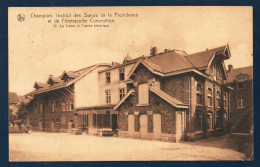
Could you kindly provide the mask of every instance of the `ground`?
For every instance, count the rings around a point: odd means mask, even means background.
[[[147,161],[152,160],[189,160],[193,161],[200,160],[245,160],[245,154],[227,148],[226,143],[226,137],[214,137],[193,142],[174,143],[151,140],[144,140],[127,138],[111,137],[104,137],[85,135],[87,134],[79,135],[74,135],[66,133],[48,133],[34,132],[29,134],[9,134],[9,160],[13,162],[18,161],[113,161],[136,160],[134,161],[145,160]]]

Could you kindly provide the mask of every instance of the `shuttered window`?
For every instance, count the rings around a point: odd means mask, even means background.
[[[146,83],[144,84],[140,84],[138,87],[138,103],[141,104],[147,104],[149,103],[148,84]]]

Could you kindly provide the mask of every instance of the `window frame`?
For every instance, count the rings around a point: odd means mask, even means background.
[[[106,104],[111,104],[111,90],[106,90],[105,92],[106,100]]]
[[[196,105],[202,106],[203,104],[203,86],[201,82],[200,84],[197,80],[196,82]],[[200,103],[198,103],[198,99],[200,99]]]
[[[124,81],[125,79],[125,72],[124,68],[120,68],[119,71],[119,81]],[[121,77],[122,77],[122,78],[121,79]]]
[[[110,71],[105,73],[106,77],[106,84],[110,84],[111,82],[111,75]]]
[[[120,88],[119,91],[119,99],[122,100],[124,98],[125,94],[125,88]]]
[[[209,102],[208,100],[208,105],[209,107],[213,107],[213,93],[211,88],[208,88],[208,98]],[[210,94],[209,92],[210,90]]]
[[[245,108],[245,97],[238,97],[237,100],[237,108]]]
[[[221,103],[220,96],[221,96],[220,91],[217,91],[216,96],[217,103],[216,107],[219,108],[221,107]]]

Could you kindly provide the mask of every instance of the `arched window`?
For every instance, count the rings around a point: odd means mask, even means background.
[[[220,92],[218,90],[216,95],[217,103],[217,107],[220,107],[221,103],[220,105]]]
[[[196,123],[195,130],[198,131],[202,131],[203,130],[202,127],[203,123],[202,125],[202,112],[200,111],[196,111],[195,119]]]
[[[207,114],[207,128],[208,130],[212,130],[213,128],[213,116],[212,118],[213,115],[211,111],[208,111]]]
[[[213,105],[212,96],[212,91],[210,87],[208,90],[208,106],[212,106]]]

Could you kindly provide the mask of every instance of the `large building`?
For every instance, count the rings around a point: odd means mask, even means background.
[[[73,123],[77,128],[88,129],[88,134],[97,134],[99,129],[109,128],[114,131],[118,131],[119,136],[150,139],[157,139],[167,141],[177,141],[204,137],[210,135],[225,133],[227,129],[230,116],[230,91],[233,89],[224,84],[227,79],[227,74],[224,61],[230,58],[230,54],[229,45],[220,47],[193,54],[187,54],[185,51],[165,49],[163,53],[157,53],[157,48],[153,47],[149,56],[144,56],[134,59],[128,56],[126,56],[122,64],[117,63],[107,64],[99,64],[76,71],[63,72],[62,76],[56,77],[50,76],[46,83],[35,83],[35,90],[27,95],[33,97],[34,109],[29,118],[32,125],[38,130],[55,131],[68,131]]]
[[[233,91],[231,92],[230,103],[230,125],[231,125],[230,129],[231,133],[250,134],[250,130],[251,132],[253,128],[253,68],[252,66],[234,69],[232,65],[229,65],[227,70],[228,74],[228,78],[226,82],[230,87],[233,87]]]
[[[107,64],[97,64],[77,71],[64,71],[61,76],[55,77],[51,75],[49,77],[45,83],[35,82],[34,86],[35,90],[27,94],[26,97],[32,99],[33,108],[28,115],[28,119],[34,130],[47,131],[56,131],[60,132],[62,131],[66,132],[71,130],[73,123],[75,127],[80,127],[84,128],[84,126],[87,122],[81,114],[76,112],[78,108],[99,105],[99,98],[98,75],[98,71],[106,68],[111,66]]]
[[[185,139],[191,139],[204,137],[208,135],[220,134],[226,131],[229,118],[229,100],[231,88],[224,85],[224,81],[227,80],[227,75],[224,60],[229,59],[231,55],[228,45],[188,55],[186,52],[177,50],[165,50],[164,53],[156,54],[157,48],[151,48],[151,55],[145,59],[139,59],[135,64],[128,74],[128,78],[132,80],[132,84],[129,85],[129,91],[114,108],[118,113],[118,122],[119,136],[128,136],[137,138],[154,139],[158,139],[166,141],[179,141]]]

